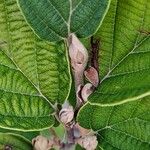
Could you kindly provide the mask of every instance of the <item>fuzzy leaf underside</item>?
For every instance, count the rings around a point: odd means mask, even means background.
[[[69,69],[68,62],[66,55],[66,49],[63,43],[55,43],[51,44],[43,41],[37,38],[25,21],[21,13],[15,0],[0,0],[0,127],[8,128],[12,128],[18,130],[40,130],[44,128],[48,128],[54,124],[54,119],[52,115],[53,110],[50,104],[59,103],[63,103],[68,96],[70,88],[70,82],[71,82]]]
[[[113,105],[119,103],[124,103],[125,101],[129,101],[134,100],[150,95],[150,75],[149,77],[150,71],[150,35],[148,31],[150,31],[150,1],[146,0],[112,0],[107,14],[105,18],[99,31],[95,34],[95,38],[99,38],[101,42],[99,56],[99,62],[100,78],[101,82],[95,93],[90,96],[89,100],[92,104],[101,105]]]
[[[0,133],[0,149],[3,150],[8,149],[8,146],[10,149],[17,150],[33,150],[32,144],[27,140],[24,138],[18,135],[5,133]]]
[[[149,150],[150,148],[150,97],[145,97],[145,98],[115,106],[102,106],[90,105],[89,103],[82,107],[78,115],[78,121],[81,126],[94,130],[97,134],[100,148],[106,150]]]
[[[80,37],[85,37],[89,36],[95,32],[100,25],[106,13],[109,6],[110,0],[74,0],[31,0],[33,1],[27,0],[18,0],[18,3],[27,21],[31,26],[37,35],[43,39],[50,41],[59,41],[65,38],[67,38],[69,33],[75,33]]]

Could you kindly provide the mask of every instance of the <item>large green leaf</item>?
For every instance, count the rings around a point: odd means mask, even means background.
[[[68,34],[71,32],[75,33],[80,37],[86,37],[94,33],[97,29],[101,23],[107,11],[107,9],[109,5],[110,0],[31,0],[18,0],[19,6],[20,4],[21,9],[24,14],[26,19],[38,36],[49,41],[58,41],[68,37]]]
[[[31,140],[40,134],[40,131],[34,131],[30,132],[32,131],[28,132],[18,131],[14,130],[10,130],[2,128],[0,128],[0,133],[7,133],[16,134],[20,135],[24,137],[30,141],[33,141]]]
[[[51,105],[51,103],[63,103],[68,96],[70,88],[70,75],[67,57],[66,58],[65,51],[65,46],[61,43],[56,43],[52,44],[43,41],[37,38],[33,33],[30,28],[26,23],[16,3],[16,0],[0,0],[0,127],[19,129],[24,130],[37,130],[50,127],[54,123],[52,114],[53,112]]]
[[[89,103],[84,106],[80,111],[78,115],[78,120],[80,125],[86,128],[92,129],[97,132],[100,147],[105,150],[149,150],[150,148],[150,97],[145,97],[145,98],[115,106],[94,106],[89,104]]]
[[[149,77],[150,71],[150,34],[147,32],[150,31],[150,0],[112,0],[111,3],[110,8],[105,18],[101,27],[94,37],[100,38],[101,42],[101,46],[99,55],[99,59],[100,79],[101,81],[99,86],[95,93],[89,98],[90,102],[96,104],[110,104],[133,100],[144,97],[150,94],[150,75]]]
[[[18,135],[12,134],[0,133],[0,150],[12,149],[13,150],[33,150],[33,148],[30,142],[24,138]]]

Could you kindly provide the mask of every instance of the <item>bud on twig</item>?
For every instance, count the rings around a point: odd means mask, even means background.
[[[93,86],[97,87],[99,83],[99,78],[97,70],[93,67],[89,67],[88,69],[84,71],[84,74],[86,78],[87,78],[89,82],[91,82]]]
[[[71,62],[71,65],[73,69],[73,71],[75,82],[75,86],[77,90],[77,87],[81,84],[82,86],[83,82],[83,74],[88,61],[88,53],[85,47],[84,46],[76,36],[75,34],[70,34],[69,38],[68,38],[69,54]]]
[[[54,144],[53,141],[49,140],[46,138],[42,136],[38,136],[32,140],[32,144],[33,144],[35,150],[48,150],[52,148]]]
[[[73,107],[66,103],[63,105],[63,107],[59,113],[59,115],[60,121],[66,125],[72,121],[74,117],[74,112]]]
[[[90,95],[91,94],[93,93],[94,89],[93,85],[91,83],[87,83],[82,89],[81,94],[82,98],[84,101],[85,103]]]
[[[78,139],[77,138],[77,142],[79,145],[87,150],[95,150],[98,144],[97,137],[94,135],[88,135],[83,137],[82,137]]]
[[[86,129],[82,127],[77,123],[76,123],[74,127],[74,129],[76,133],[75,134],[76,136],[75,137],[77,138],[85,136],[90,134],[91,130],[87,129]]]
[[[88,60],[88,53],[85,47],[84,46],[76,36],[75,34],[70,34],[68,42],[69,44],[69,53],[71,60],[71,64],[75,72],[81,72],[81,71],[83,72],[87,64]]]

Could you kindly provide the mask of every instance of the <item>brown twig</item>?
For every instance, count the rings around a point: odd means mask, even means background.
[[[90,65],[96,69],[99,74],[99,61],[98,63],[99,56],[98,58],[99,54],[100,40],[96,39],[96,41],[92,35],[91,39],[90,44],[91,42],[91,47],[90,58],[90,62],[89,60]]]

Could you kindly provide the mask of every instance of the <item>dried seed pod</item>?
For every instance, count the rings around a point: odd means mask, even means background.
[[[53,143],[54,145],[53,141],[49,140],[46,138],[42,136],[38,136],[32,140],[32,144],[33,144],[35,150],[48,150],[53,147]]]
[[[81,94],[82,98],[84,101],[85,103],[90,95],[91,94],[93,93],[94,89],[95,89],[91,83],[87,83],[82,89]]]
[[[68,105],[64,105],[60,112],[59,113],[59,117],[60,121],[66,125],[71,122],[72,122],[72,121],[74,117],[74,111],[72,106]]]
[[[94,135],[88,135],[83,137],[82,137],[78,139],[77,138],[77,142],[79,145],[87,150],[95,150],[98,144],[97,137]]]
[[[97,87],[99,83],[99,76],[97,70],[93,67],[89,67],[88,69],[84,71],[84,74],[88,81],[92,83],[93,86]]]

